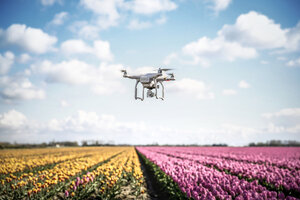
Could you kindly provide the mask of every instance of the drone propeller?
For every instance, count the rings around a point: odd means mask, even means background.
[[[123,69],[124,70],[119,70],[123,73],[125,73],[123,75],[124,77],[127,76],[127,71]]]
[[[169,71],[174,69],[170,68],[159,68],[158,71],[158,73],[162,73],[164,71]]]
[[[168,73],[168,75],[172,78],[174,78],[174,74],[172,73]]]
[[[165,71],[174,70],[171,68],[163,68],[160,70]]]

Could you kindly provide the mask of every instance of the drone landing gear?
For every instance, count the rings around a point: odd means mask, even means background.
[[[155,93],[156,99],[159,99],[164,100],[164,87],[162,83],[163,82],[159,82],[161,86],[162,89],[162,93],[161,97],[158,97],[157,93],[158,94],[157,90],[159,87],[159,86],[156,82],[155,84],[156,88],[155,86]]]
[[[164,87],[162,83],[162,82],[155,82],[155,92],[156,93],[152,92],[152,89],[148,89],[147,93],[147,97],[151,97],[151,98],[155,96],[157,100],[158,99],[164,100]],[[142,101],[144,100],[144,90],[145,88],[143,84],[142,85],[143,87],[142,92],[142,96],[140,97],[136,94],[138,93],[137,90],[138,90],[137,87],[140,82],[138,79],[135,86],[135,97],[136,101],[138,99]],[[161,85],[162,91],[161,96],[158,96],[158,90],[159,86],[158,83]]]
[[[144,100],[144,87],[143,85],[142,97],[138,97],[137,94],[137,87],[140,81],[138,80],[136,81],[135,90],[135,98],[136,100],[139,99],[142,101]]]

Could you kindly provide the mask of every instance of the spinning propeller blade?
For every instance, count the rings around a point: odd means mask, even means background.
[[[164,71],[174,70],[171,68],[159,68],[158,71],[158,73],[162,73]]]
[[[171,68],[163,68],[160,70],[165,71],[174,70]]]
[[[173,73],[169,73],[167,74],[171,76],[171,78],[174,78],[174,74]]]
[[[119,70],[123,73],[123,77],[126,77],[127,75],[127,71],[123,69],[124,70]]]

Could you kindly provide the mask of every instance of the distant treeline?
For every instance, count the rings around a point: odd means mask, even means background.
[[[298,141],[290,140],[286,141],[276,140],[271,140],[266,142],[264,143],[265,142],[251,143],[247,146],[254,147],[263,147],[267,146],[274,147],[298,147],[300,146],[300,142]]]
[[[55,147],[75,147],[80,145],[75,141],[76,142],[69,141],[57,142],[53,141],[48,143],[30,144],[14,143],[4,142],[0,142],[0,149],[4,149],[15,148],[15,149],[20,148],[38,148]]]
[[[0,149],[5,149],[32,148],[37,148],[58,147],[68,147],[89,146],[165,146],[194,147],[227,147],[228,145],[224,143],[212,144],[206,144],[202,145],[196,144],[172,144],[174,145],[166,144],[161,144],[155,143],[143,145],[135,144],[137,145],[125,144],[115,144],[114,141],[109,141],[107,142],[95,140],[83,140],[80,145],[79,143],[75,141],[52,141],[48,143],[32,144],[11,143],[7,142],[0,142]],[[279,146],[288,147],[300,147],[300,142],[298,141],[291,140],[287,141],[275,140],[269,140],[271,141],[264,142],[250,143],[246,146],[253,147],[281,147]]]

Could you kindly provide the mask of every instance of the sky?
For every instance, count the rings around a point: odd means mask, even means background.
[[[118,144],[202,144],[224,143],[236,146],[246,145],[251,142],[265,142],[271,140],[300,140],[300,2],[296,0],[256,0],[248,1],[226,0],[80,0],[76,1],[58,0],[1,0],[0,5],[0,142],[35,143],[54,141],[71,141],[96,140]],[[126,69],[129,75],[153,72],[160,67],[174,68],[175,81],[165,83],[165,101],[147,97],[144,101],[134,100],[134,80],[124,79],[120,70]]]

